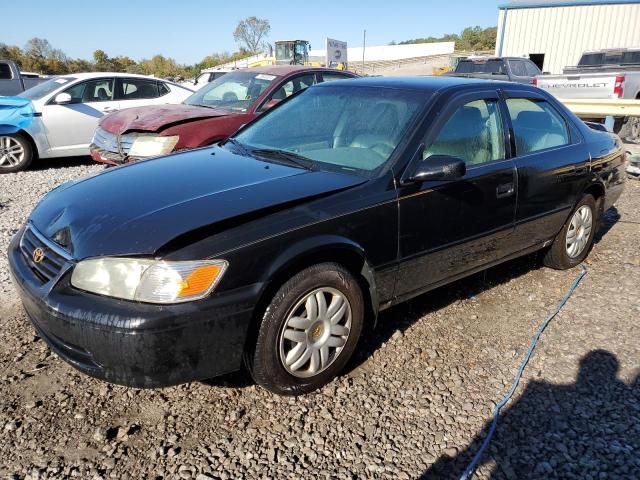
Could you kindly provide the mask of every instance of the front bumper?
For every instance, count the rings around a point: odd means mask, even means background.
[[[107,151],[92,143],[90,146],[90,155],[94,161],[111,165],[118,165],[126,163],[126,159],[118,153]]]
[[[20,231],[11,242],[8,253],[10,269],[25,309],[40,337],[64,360],[82,372],[113,383],[142,388],[160,387],[209,378],[239,370],[255,302],[261,286],[255,285],[194,302],[174,305],[154,305],[125,301],[82,292],[72,287],[69,282],[71,265],[67,265],[56,278],[44,283],[32,270],[19,246]]]

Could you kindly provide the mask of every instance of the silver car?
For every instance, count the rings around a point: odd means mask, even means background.
[[[190,89],[164,80],[139,75],[120,73],[80,73],[56,77],[25,91],[18,97],[0,97],[0,173],[13,172],[27,168],[35,158],[46,158],[89,155],[89,145],[100,118],[109,113],[125,108],[149,105],[180,103],[194,92]]]

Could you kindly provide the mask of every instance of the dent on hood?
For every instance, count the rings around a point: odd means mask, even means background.
[[[106,116],[101,120],[100,125],[103,129],[118,135],[133,132],[158,132],[177,125],[200,120],[230,115],[226,111],[182,104],[175,105],[162,105],[125,109]]]

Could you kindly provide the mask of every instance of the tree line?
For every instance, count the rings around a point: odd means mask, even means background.
[[[153,75],[164,78],[171,77],[180,77],[188,78],[194,76],[203,69],[230,62],[252,54],[243,47],[231,54],[227,52],[210,54],[196,64],[190,65],[179,64],[175,59],[158,54],[150,58],[137,61],[127,56],[110,56],[103,50],[95,50],[91,60],[79,59],[69,57],[61,50],[53,47],[48,40],[40,38],[33,38],[28,41],[24,48],[0,43],[0,58],[15,61],[22,71],[36,72],[47,75],[56,75],[80,72],[102,71],[134,73],[148,75]]]
[[[479,26],[465,28],[460,34],[446,34],[440,37],[435,37],[431,36],[422,38],[418,38],[399,42],[391,42],[392,45],[398,45],[422,43],[449,42],[455,42],[455,51],[479,51],[494,50],[496,45],[497,29],[496,27],[483,28]]]

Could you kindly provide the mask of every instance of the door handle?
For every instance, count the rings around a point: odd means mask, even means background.
[[[513,195],[515,191],[514,183],[510,182],[511,183],[501,184],[496,187],[496,197],[500,199],[501,198],[505,198],[509,197]]]
[[[104,112],[113,112],[117,110],[116,108],[109,107],[105,107],[101,110]]]

